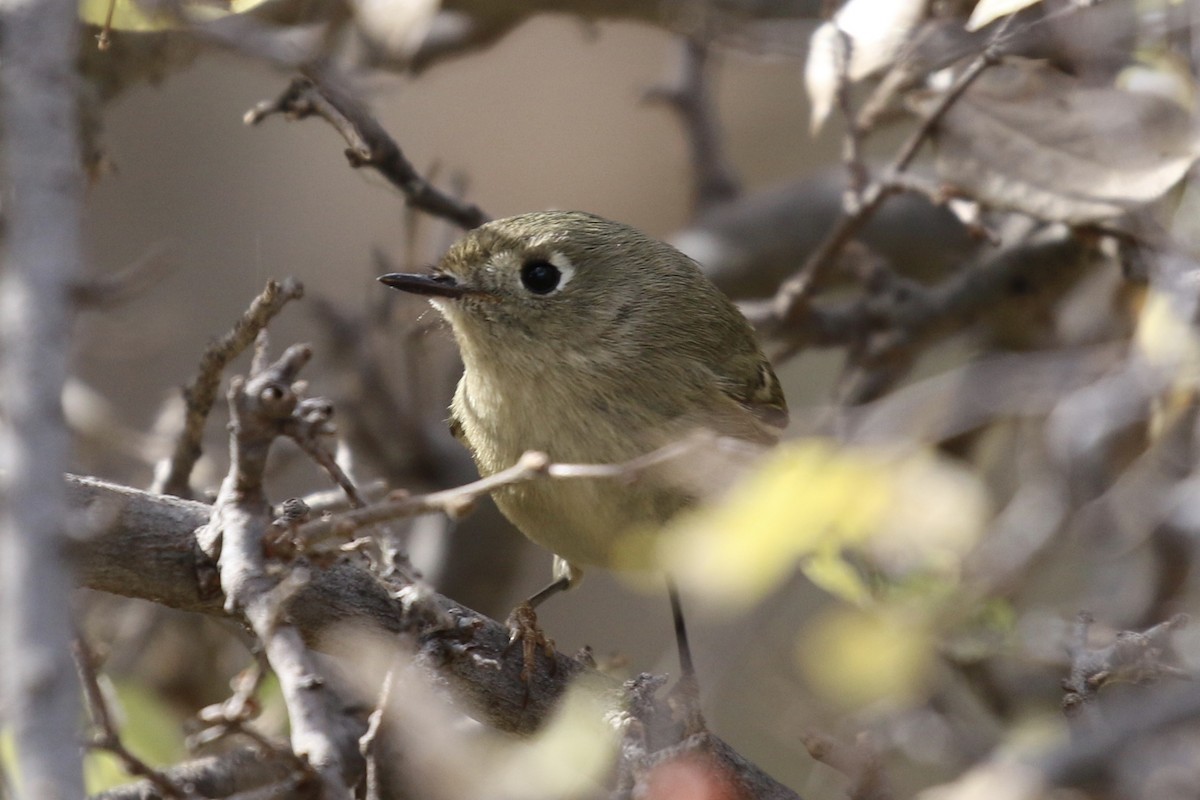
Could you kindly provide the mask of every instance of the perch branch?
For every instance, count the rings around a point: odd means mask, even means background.
[[[529,734],[545,720],[569,681],[582,670],[589,670],[589,678],[614,684],[568,656],[554,652],[551,662],[539,657],[539,667],[524,685],[518,677],[525,663],[517,649],[510,647],[507,627],[437,594],[394,579],[385,584],[367,570],[345,560],[312,571],[307,582],[282,601],[280,613],[313,647],[333,646],[332,630],[344,626],[380,631],[417,648],[418,661],[474,716],[499,730]],[[196,502],[142,492],[88,478],[68,478],[68,491],[78,527],[73,553],[83,585],[103,591],[151,600],[171,607],[219,616],[226,614],[221,598],[207,591],[201,579],[204,558],[194,547],[194,529],[207,521],[212,508]],[[795,795],[716,739],[709,739],[710,752],[745,784],[759,787],[757,797],[795,800]]]

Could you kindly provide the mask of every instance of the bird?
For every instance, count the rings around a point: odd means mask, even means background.
[[[465,233],[428,273],[389,273],[378,278],[386,286],[427,297],[450,324],[465,367],[450,405],[449,430],[468,448],[481,475],[489,476],[514,465],[526,451],[540,451],[559,463],[621,465],[701,430],[766,447],[777,442],[789,416],[781,385],[749,322],[689,256],[633,227],[586,212],[554,210],[528,213],[492,221]],[[531,481],[505,486],[492,494],[499,509],[525,536],[554,554],[553,581],[522,605],[530,613],[547,598],[579,584],[585,568],[658,569],[655,535],[680,512],[697,504],[701,495],[685,464],[664,464],[623,480],[613,477]],[[678,592],[667,576],[683,679],[696,681]]]

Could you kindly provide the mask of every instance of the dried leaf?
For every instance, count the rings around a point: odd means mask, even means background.
[[[352,0],[358,25],[369,40],[392,56],[402,58],[411,55],[423,42],[440,8],[440,0]]]
[[[1116,217],[1162,197],[1191,167],[1200,151],[1192,117],[1186,109],[1160,96],[1126,91],[1118,88],[1089,86],[1040,62],[1019,61],[995,68],[980,78],[948,111],[934,132],[939,177],[987,205],[1015,210],[1046,220],[1078,224]],[[926,114],[937,101],[937,96],[928,96],[912,104]]]
[[[814,133],[818,131],[832,110],[837,93],[842,63],[847,78],[852,82],[860,80],[890,65],[925,12],[926,0],[849,0],[829,21],[819,26],[812,35],[805,70],[805,81],[812,108],[811,128]]]
[[[1041,0],[980,0],[974,9],[966,25],[967,31],[976,31],[1001,17],[1010,15],[1043,1]]]

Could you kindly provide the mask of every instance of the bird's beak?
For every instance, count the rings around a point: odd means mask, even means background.
[[[379,282],[399,290],[422,295],[439,297],[456,298],[472,293],[471,289],[460,284],[454,276],[444,273],[422,274],[389,273],[379,277]]]

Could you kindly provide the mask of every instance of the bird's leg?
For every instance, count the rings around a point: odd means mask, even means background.
[[[671,604],[681,675],[680,679],[672,693],[671,700],[682,715],[684,728],[683,734],[684,738],[707,730],[701,708],[699,686],[685,624],[680,596],[674,581],[667,577],[668,592]]]
[[[535,609],[545,601],[554,595],[567,590],[571,587],[571,580],[570,576],[565,575],[558,577],[542,589],[537,592],[525,601],[524,605],[529,605],[531,609]]]

